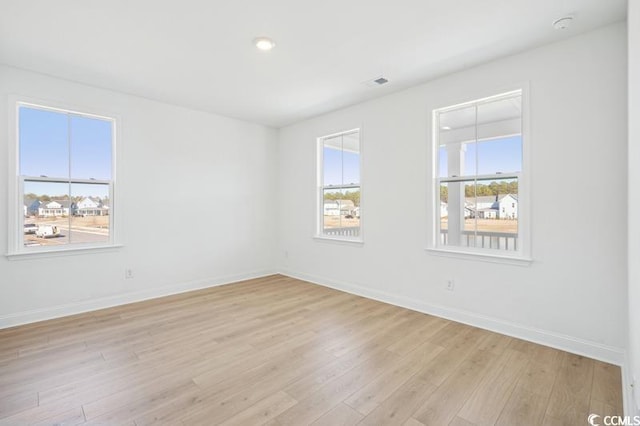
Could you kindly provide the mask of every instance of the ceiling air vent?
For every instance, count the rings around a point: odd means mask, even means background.
[[[378,87],[388,83],[389,81],[388,79],[382,76],[378,76],[378,77],[366,80],[362,82],[362,84],[368,87]]]

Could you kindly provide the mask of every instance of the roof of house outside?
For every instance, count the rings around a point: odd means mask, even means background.
[[[496,197],[501,202],[505,197],[510,196],[517,201],[517,195],[509,194],[499,194],[498,196],[494,195],[485,196],[471,197],[466,197],[465,202],[473,206],[476,202],[479,203],[491,203],[496,202]]]

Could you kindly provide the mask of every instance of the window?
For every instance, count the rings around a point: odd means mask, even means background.
[[[335,239],[357,241],[361,241],[361,195],[360,170],[361,166],[360,131],[358,129],[319,138],[318,143],[318,201],[319,220],[318,225],[318,236]]]
[[[19,102],[17,106],[16,159],[16,189],[14,211],[16,228],[10,253],[27,253],[65,249],[113,245],[114,144],[115,134],[115,119]]]
[[[434,181],[435,231],[433,241],[434,248],[443,250],[513,257],[527,257],[528,233],[525,207],[528,203],[524,171],[523,116],[523,90],[511,92],[433,111],[433,124],[435,168]]]

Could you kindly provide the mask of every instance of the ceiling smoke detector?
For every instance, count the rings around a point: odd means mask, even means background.
[[[573,16],[567,16],[560,18],[553,22],[553,28],[557,30],[564,30],[568,28],[571,24],[574,18]]]

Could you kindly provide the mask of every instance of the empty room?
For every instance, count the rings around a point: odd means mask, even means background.
[[[398,425],[415,426],[640,425],[640,222],[640,73],[640,0],[402,0],[390,3],[363,1],[158,1],[0,0],[0,425]]]

